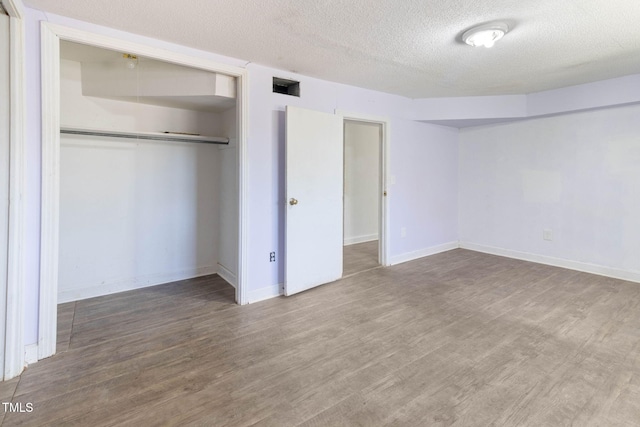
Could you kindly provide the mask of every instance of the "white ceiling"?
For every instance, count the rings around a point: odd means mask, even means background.
[[[415,98],[528,93],[640,73],[640,0],[324,0],[194,0],[187,2],[169,0],[25,0],[27,6],[66,16],[310,76]],[[512,30],[492,49],[467,47],[460,40],[460,34],[471,26],[496,20],[506,22]]]

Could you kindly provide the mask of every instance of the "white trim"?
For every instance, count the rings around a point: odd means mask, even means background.
[[[22,20],[24,16],[24,6],[22,0],[2,0],[2,4],[5,10],[10,17],[15,18],[19,20]]]
[[[390,165],[390,120],[386,117],[375,116],[336,109],[335,114],[342,116],[344,120],[351,120],[378,124],[381,125],[381,157],[380,161],[381,175],[381,185],[379,227],[379,261],[382,266],[387,266],[392,265],[390,253],[390,202],[391,192],[389,187]]]
[[[237,289],[237,278],[235,274],[230,270],[223,265],[219,263],[218,262],[217,274],[235,288]]]
[[[258,302],[277,297],[284,295],[284,284],[277,284],[275,285],[269,286],[254,290],[248,292],[247,299],[249,304]]]
[[[344,239],[344,246],[352,245],[355,244],[368,242],[378,240],[378,235],[377,233],[375,234],[365,235],[352,237]]]
[[[211,265],[169,273],[153,274],[133,277],[120,280],[106,281],[102,283],[84,286],[81,288],[64,291],[59,291],[57,298],[59,304],[123,292],[139,289],[192,278],[216,274],[216,269]]]
[[[248,216],[247,207],[248,193],[247,188],[246,145],[248,125],[248,73],[246,69],[219,63],[213,60],[192,56],[112,37],[92,33],[43,21],[41,25],[42,122],[42,169],[40,298],[38,350],[40,359],[50,356],[55,353],[56,336],[58,246],[59,178],[59,110],[60,106],[59,53],[60,39],[108,49],[116,50],[186,66],[226,74],[237,78],[238,150],[238,189],[239,193],[238,210],[240,217],[238,223],[238,272],[236,294],[236,300],[240,305],[248,302],[244,294],[244,288],[247,275],[247,231]]]
[[[418,259],[424,257],[440,253],[459,248],[459,243],[455,241],[426,248],[415,251],[394,256],[391,259],[391,265],[394,265]]]
[[[38,349],[38,345],[34,343],[35,344],[26,345],[24,348],[24,360],[26,364],[30,364],[35,363],[38,361],[38,356],[39,352]]]
[[[22,3],[4,0],[3,3],[10,17],[10,57],[11,113],[10,132],[9,223],[7,273],[6,313],[5,322],[6,327],[4,348],[5,352],[3,374],[5,380],[19,375],[24,368],[23,337],[24,322],[23,309],[24,276],[25,268],[24,243],[24,225],[25,215],[23,198],[25,183],[24,175],[25,167],[24,137],[25,97],[25,89],[24,24],[22,20]]]
[[[59,195],[60,99],[59,37],[49,26],[44,22],[41,26],[41,78],[42,94],[41,101],[42,129],[41,228],[40,269],[39,319],[38,338],[38,350],[39,360],[55,354],[57,325],[58,262],[59,238]]]
[[[460,247],[464,249],[495,255],[537,263],[579,271],[613,278],[623,280],[631,281],[640,283],[640,271],[626,270],[594,264],[531,253],[466,242],[460,242]]]
[[[236,278],[235,282],[236,292],[236,302],[240,305],[247,304],[246,290],[248,274],[248,228],[249,219],[248,202],[249,198],[248,189],[248,167],[247,146],[249,123],[249,95],[248,90],[249,86],[248,77],[248,73],[246,69],[236,68],[237,86],[237,115],[238,133],[237,137],[238,181],[238,212],[239,216],[238,229],[238,255],[236,269]]]

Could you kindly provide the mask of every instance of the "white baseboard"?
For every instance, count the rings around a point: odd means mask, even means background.
[[[378,240],[378,233],[374,234],[344,238],[343,246],[344,245],[345,246],[354,244],[363,243],[371,241]]]
[[[38,345],[39,344],[35,343],[34,344],[26,345],[25,348],[25,356],[24,361],[26,365],[36,363],[38,360]]]
[[[219,263],[218,264],[218,269],[217,274],[235,288],[237,288],[237,278],[235,274],[233,273],[223,265]]]
[[[254,303],[272,298],[277,297],[283,294],[282,290],[284,285],[278,284],[254,290],[248,292],[247,300],[249,304]]]
[[[460,242],[460,248],[501,256],[548,265],[589,273],[624,280],[636,282],[640,282],[640,271],[624,270],[595,264],[587,263],[542,255],[483,245],[466,242]]]
[[[400,255],[392,256],[390,261],[390,265],[394,265],[414,260],[420,258],[436,254],[454,249],[459,248],[459,242],[455,241],[439,245],[434,246],[411,252],[402,254]]]
[[[58,292],[58,304],[62,303],[80,300],[148,287],[176,281],[188,279],[217,273],[213,266],[206,266],[170,273],[154,274],[110,282],[106,282],[98,285],[89,286],[82,288],[65,291]]]

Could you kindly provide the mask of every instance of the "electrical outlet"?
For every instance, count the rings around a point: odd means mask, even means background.
[[[553,233],[551,229],[544,229],[543,232],[543,239],[547,241],[552,241],[553,239]]]
[[[406,227],[402,227],[400,231],[400,234],[402,238],[405,238],[407,234],[407,230]]]
[[[276,253],[274,252],[270,252],[269,256],[270,262],[275,262],[276,258]]]

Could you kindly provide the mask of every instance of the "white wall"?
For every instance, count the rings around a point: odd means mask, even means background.
[[[394,123],[391,132],[393,147],[391,155],[392,184],[390,193],[392,208],[391,239],[391,262],[395,264],[458,246],[458,129],[410,121],[398,121]],[[403,228],[406,234],[403,238]]]
[[[390,130],[390,173],[396,177],[396,184],[389,187],[391,262],[400,262],[432,251],[457,246],[457,166],[458,160],[457,129],[416,122],[407,119],[412,101],[402,97],[348,86],[290,73],[249,63],[250,81],[248,158],[249,178],[249,296],[263,297],[276,294],[284,280],[283,258],[284,254],[284,216],[285,200],[284,187],[285,105],[291,105],[331,113],[337,110],[388,118]],[[301,94],[300,98],[272,93],[272,76],[300,81]],[[276,251],[277,262],[269,263],[269,251]],[[401,225],[407,228],[407,237],[401,238]]]
[[[61,136],[59,301],[64,302],[217,272],[218,250],[217,246],[220,172],[218,146],[207,144],[141,141],[66,135]],[[222,120],[215,114],[81,96],[80,63],[61,60],[61,125],[89,128],[122,130],[159,131],[165,130],[217,135]]]
[[[344,244],[346,245],[370,241],[378,239],[379,225],[380,173],[381,125],[363,122],[345,121],[344,128]]]
[[[640,275],[640,170],[640,106],[636,105],[536,119],[515,123],[462,130],[460,134],[460,240],[468,247],[638,280]],[[543,229],[553,230],[553,241],[543,240]]]

